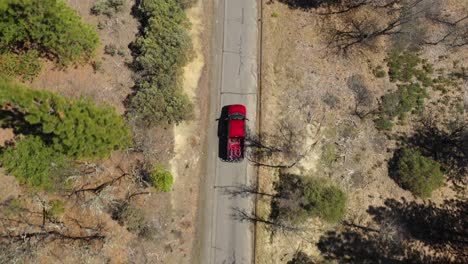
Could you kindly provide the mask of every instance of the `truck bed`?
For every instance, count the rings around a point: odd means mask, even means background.
[[[244,158],[242,157],[243,152],[242,150],[243,144],[242,144],[243,139],[237,137],[235,138],[229,138],[228,141],[228,149],[227,158],[230,160],[238,160]]]

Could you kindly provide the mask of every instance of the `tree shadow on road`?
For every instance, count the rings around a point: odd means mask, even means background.
[[[321,6],[338,4],[342,1],[340,0],[280,0],[278,1],[287,5],[291,8],[300,9],[306,9],[317,8]]]

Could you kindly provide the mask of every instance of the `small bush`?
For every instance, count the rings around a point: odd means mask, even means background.
[[[300,223],[304,221],[309,217],[319,217],[328,222],[336,223],[340,221],[344,216],[346,208],[346,196],[344,192],[332,183],[322,178],[316,178],[293,175],[281,175],[280,182],[278,183],[277,190],[282,198],[272,206],[277,209],[271,216],[280,220],[292,223]]]
[[[143,213],[141,209],[138,208],[127,204],[122,210],[121,215],[121,219],[128,230],[129,231],[133,233],[139,233],[140,230],[144,227],[145,223],[145,218]]]
[[[388,131],[392,130],[393,126],[394,126],[393,122],[386,118],[387,117],[381,116],[374,120],[374,123],[377,129],[382,130],[386,130]]]
[[[99,72],[100,73],[104,72],[103,71],[102,66],[103,65],[102,62],[103,61],[97,60],[93,61],[92,64],[93,70],[95,74]]]
[[[440,91],[443,95],[444,94],[448,93],[448,91],[444,86],[440,85],[435,85],[434,88],[436,91]]]
[[[115,14],[123,10],[124,4],[124,0],[100,0],[95,3],[91,8],[91,14],[96,15],[100,15],[102,14],[108,16],[106,17],[111,17]]]
[[[106,24],[101,21],[99,21],[97,27],[99,30],[103,30],[106,26]]]
[[[305,201],[303,205],[309,213],[311,215],[320,217],[326,221],[331,222],[339,222],[343,218],[345,211],[346,196],[338,187],[330,184],[325,181],[317,180],[311,180],[305,183],[304,193]]]
[[[317,262],[314,262],[312,258],[302,251],[297,251],[291,260],[286,263],[289,264],[314,264]]]
[[[121,49],[118,49],[117,51],[117,55],[122,56],[120,57],[125,57],[125,50]]]
[[[68,162],[65,156],[59,153],[52,148],[45,145],[39,137],[33,136],[29,136],[16,143],[16,145],[7,147],[0,156],[0,160],[7,173],[13,175],[20,183],[27,184],[28,186],[49,191],[55,190],[53,189],[64,180],[59,178],[59,171],[64,169],[67,166]]]
[[[127,230],[132,233],[136,234],[141,237],[147,240],[152,240],[156,236],[157,232],[156,228],[152,226],[150,222],[145,219],[144,212],[140,208],[133,206],[127,202],[118,202],[112,209],[111,215],[113,219],[117,221],[121,225],[126,226]]]
[[[423,198],[430,197],[432,192],[444,184],[444,179],[443,174],[440,169],[440,164],[430,158],[425,157],[418,151],[414,149],[403,149],[399,154],[396,164],[396,172],[397,182],[404,188],[411,191],[414,194]]]
[[[105,45],[104,49],[104,53],[112,56],[115,56],[117,52],[117,50],[116,46],[111,44],[112,45]]]
[[[42,68],[42,64],[39,58],[39,54],[36,50],[31,50],[21,54],[17,54],[9,52],[0,55],[0,75],[4,75],[12,77],[19,77],[25,81],[30,81],[34,79],[40,72]]]
[[[380,65],[378,66],[372,71],[375,77],[380,78],[382,78],[386,76],[386,72],[384,71],[382,66]]]
[[[155,239],[159,233],[158,229],[152,224],[150,222],[146,222],[144,226],[139,230],[138,235],[139,237],[144,239],[147,240],[155,240]]]
[[[336,96],[335,95],[328,92],[327,92],[322,99],[324,103],[328,105],[329,107],[333,109],[337,108],[337,107],[340,103],[340,99]]]
[[[272,12],[271,17],[275,18],[279,17],[279,14],[276,12]]]
[[[157,190],[155,191],[164,192],[170,192],[172,188],[173,182],[173,175],[162,166],[161,165],[157,165],[150,173],[150,184]]]

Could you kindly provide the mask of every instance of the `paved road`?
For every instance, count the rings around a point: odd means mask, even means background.
[[[202,203],[202,218],[200,264],[234,264],[253,263],[253,248],[254,242],[253,227],[251,223],[241,222],[233,217],[234,208],[238,208],[250,213],[253,209],[253,198],[232,197],[226,194],[226,187],[241,184],[251,184],[255,177],[254,169],[245,161],[238,163],[229,163],[221,161],[218,157],[217,123],[215,119],[219,117],[223,106],[231,104],[243,104],[247,107],[248,127],[249,131],[255,131],[257,100],[257,0],[215,0],[215,18],[213,56],[213,77],[211,90],[210,119],[208,135],[208,158],[205,194]]]

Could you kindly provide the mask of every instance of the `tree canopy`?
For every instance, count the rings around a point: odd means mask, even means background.
[[[6,117],[3,122],[13,128],[17,133],[38,135],[55,150],[74,158],[99,158],[107,156],[114,150],[129,146],[130,137],[128,128],[124,124],[122,118],[116,113],[114,108],[107,106],[98,106],[86,99],[71,100],[46,91],[31,90],[23,86],[0,80],[0,105]]]
[[[84,23],[75,11],[71,8],[62,0],[4,0],[0,5],[0,53],[4,53],[8,51],[23,52],[29,50],[36,50],[40,52],[42,56],[53,60],[62,65],[67,65],[71,63],[86,61],[94,55],[94,51],[98,45],[99,39],[95,29],[90,25]]]
[[[405,188],[409,190],[416,195],[425,198],[429,197],[431,195],[432,191],[442,186],[444,182],[443,174],[440,169],[440,164],[430,158],[424,157],[418,150],[412,149],[402,149],[397,161],[397,181]]]
[[[133,65],[138,74],[135,87],[136,92],[129,102],[129,111],[140,123],[148,126],[153,124],[164,123],[178,123],[183,120],[190,118],[192,109],[192,104],[181,88],[181,79],[182,69],[191,59],[192,44],[188,31],[190,24],[181,6],[174,0],[145,0],[140,3],[137,12],[144,28],[139,38],[133,43],[135,58]]]
[[[29,136],[17,142],[15,147],[7,147],[4,152],[0,154],[2,165],[8,173],[16,177],[18,181],[32,187],[35,187],[47,190],[53,189],[54,185],[62,180],[57,176],[61,174],[58,172],[66,167],[68,161],[64,155],[45,145],[39,137],[35,136]]]

